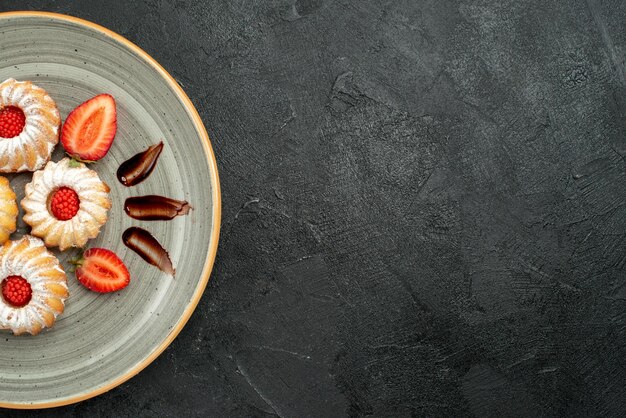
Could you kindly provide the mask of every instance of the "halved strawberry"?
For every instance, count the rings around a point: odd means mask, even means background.
[[[119,257],[110,250],[102,248],[91,248],[83,253],[82,258],[73,262],[77,267],[75,271],[76,277],[84,286],[93,291],[101,293],[105,293],[117,291],[126,287],[130,281],[130,275],[127,268]]]
[[[66,119],[61,132],[61,141],[67,153],[76,159],[86,162],[96,161],[104,157],[110,148],[116,133],[117,125],[116,106],[114,98],[108,94],[100,94],[81,104],[70,113]]]

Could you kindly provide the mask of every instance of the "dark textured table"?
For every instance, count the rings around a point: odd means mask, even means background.
[[[147,417],[228,416],[623,416],[626,403],[626,2],[619,0],[298,1],[118,1],[86,2],[1,0],[0,11],[28,9],[62,12],[97,22],[129,38],[155,57],[184,87],[204,119],[218,158],[223,194],[223,218],[220,248],[213,276],[195,314],[175,342],[141,374],[106,394],[73,406],[41,412],[14,412],[15,416]]]

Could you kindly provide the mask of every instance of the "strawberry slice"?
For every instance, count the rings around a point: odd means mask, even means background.
[[[91,248],[83,253],[82,259],[71,262],[77,266],[75,273],[78,280],[86,287],[94,292],[107,293],[117,291],[126,287],[130,281],[130,275],[127,268],[119,257],[113,252],[107,249],[101,248]]]
[[[114,98],[108,94],[100,94],[76,107],[67,117],[63,126],[61,134],[61,141],[67,153],[74,158],[84,162],[96,161],[104,157],[110,148],[116,133],[117,125],[116,106]]]

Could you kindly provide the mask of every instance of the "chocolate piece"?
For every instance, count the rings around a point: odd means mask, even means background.
[[[147,231],[141,228],[135,227],[129,227],[123,234],[122,238],[125,245],[135,252],[150,264],[155,266],[167,274],[175,275],[175,270],[167,252],[155,238]]]
[[[135,155],[121,164],[117,171],[117,178],[122,184],[128,187],[138,184],[147,178],[153,170],[163,148],[163,143],[162,140],[159,144],[153,145],[144,151]]]
[[[145,196],[130,197],[126,199],[124,209],[128,216],[140,220],[170,220],[180,215],[186,215],[192,207],[185,201],[181,201],[157,195],[147,195]]]

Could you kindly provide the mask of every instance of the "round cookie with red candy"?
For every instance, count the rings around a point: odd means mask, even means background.
[[[57,258],[48,250],[40,239],[27,235],[15,241],[8,241],[0,247],[0,286],[1,290],[0,305],[0,329],[10,330],[17,335],[26,333],[36,335],[43,329],[52,327],[58,317],[64,310],[64,302],[68,296],[67,277]]]
[[[18,81],[11,78],[0,83],[0,171],[5,173],[12,172],[35,171],[44,166],[49,160],[52,152],[59,140],[59,135],[61,120],[59,111],[55,102],[44,89],[35,85],[29,81]]]
[[[32,235],[42,238],[48,247],[58,246],[61,251],[71,247],[84,247],[88,240],[96,237],[107,220],[111,202],[109,195],[110,189],[108,185],[101,180],[96,172],[88,168],[83,163],[65,158],[57,163],[49,162],[44,169],[34,172],[32,182],[25,186],[25,198],[20,202],[25,212],[23,219],[31,228]]]

